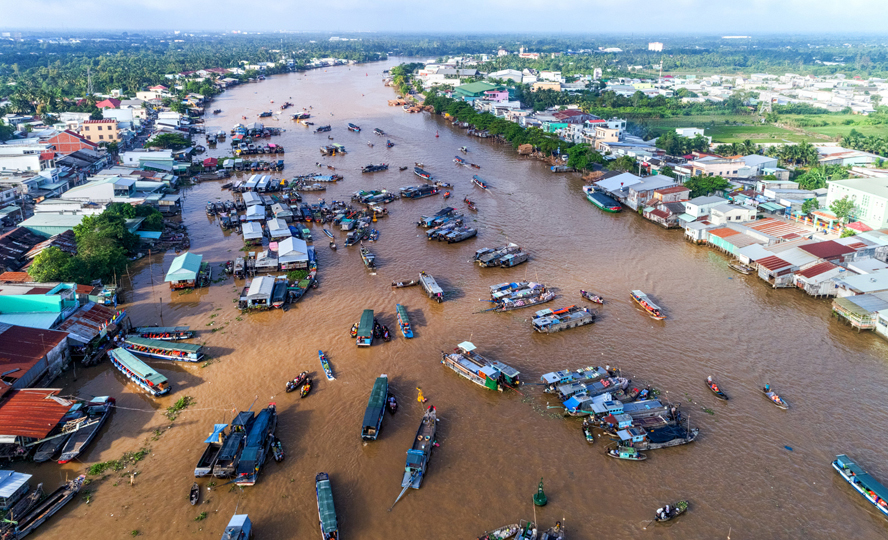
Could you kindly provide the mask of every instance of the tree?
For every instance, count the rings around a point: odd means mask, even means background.
[[[835,200],[829,207],[832,212],[839,218],[841,222],[846,223],[854,214],[856,210],[856,203],[846,195],[844,198]]]
[[[806,215],[815,210],[819,209],[819,201],[815,198],[811,198],[805,200],[802,205],[801,208],[802,213]]]
[[[848,228],[844,228],[840,236],[840,238],[844,238],[854,236],[856,235],[856,231],[852,229]]]
[[[675,179],[677,177],[672,167],[668,166],[665,166],[660,169],[659,174],[665,176]]]
[[[185,137],[180,134],[174,133],[162,133],[157,135],[149,141],[149,146],[154,146],[167,149],[181,149],[187,147],[190,143]]]
[[[609,170],[621,171],[628,172],[635,171],[637,167],[637,164],[635,159],[629,156],[622,156],[618,158],[609,162],[607,166]]]
[[[38,254],[35,258],[32,264],[28,269],[29,276],[36,282],[49,282],[66,281],[69,276],[69,272],[71,268],[71,264],[74,258],[71,254],[66,252],[55,246],[51,246]]]
[[[707,177],[709,176],[697,176],[684,181],[684,186],[691,189],[690,198],[708,195],[718,191],[722,191],[726,190],[730,187],[730,183],[724,178],[717,176]]]

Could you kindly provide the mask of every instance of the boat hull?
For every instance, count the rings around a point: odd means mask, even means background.
[[[839,459],[832,461],[832,466],[840,475],[848,483],[866,500],[880,511],[884,515],[888,518],[888,507],[882,506],[876,502],[876,500],[868,494],[862,486],[856,481],[855,476],[851,476],[845,473],[843,469],[839,464]],[[842,458],[847,456],[838,456]]]

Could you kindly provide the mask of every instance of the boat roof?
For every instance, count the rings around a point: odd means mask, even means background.
[[[492,361],[491,365],[498,370],[511,379],[518,377],[521,374],[518,370],[510,366],[499,361]]]
[[[266,439],[268,428],[272,421],[275,411],[271,406],[269,406],[258,413],[249,432],[246,443],[246,447],[257,447]]]
[[[251,528],[251,523],[246,513],[241,515],[235,514],[231,519],[226,527],[225,532],[223,535],[223,540],[241,540]]]
[[[476,347],[471,342],[467,341],[466,341],[459,344],[458,343],[458,348],[467,352],[475,351]]]
[[[251,411],[243,411],[238,413],[238,414],[232,422],[231,425],[234,426],[245,426],[249,424],[252,420],[255,413]]]
[[[407,318],[407,313],[406,308],[400,304],[396,304],[396,311],[402,315],[402,318]]]
[[[873,492],[881,498],[888,500],[888,489],[879,482],[844,454],[836,457],[839,464],[853,473],[858,482]]]
[[[363,427],[375,427],[384,409],[388,391],[388,379],[386,375],[382,375],[375,380],[368,402],[363,421]]]
[[[317,498],[320,519],[323,531],[327,533],[338,530],[337,518],[334,505],[332,493],[332,488],[329,479],[324,479],[316,482]]]
[[[125,343],[168,351],[178,351],[190,353],[197,353],[204,347],[198,344],[182,343],[172,342],[161,340],[131,336],[125,339]]]
[[[8,498],[14,495],[23,485],[28,483],[28,482],[33,475],[16,472],[11,470],[0,470],[0,497],[4,498]]]
[[[374,316],[374,311],[369,309],[365,309],[362,313],[357,334],[358,337],[371,337],[373,328]]]
[[[139,377],[157,386],[168,382],[166,377],[158,373],[152,368],[137,358],[127,350],[120,348],[111,349],[108,354],[113,356],[119,362]]]
[[[208,444],[218,442],[223,431],[227,428],[228,424],[214,424],[214,429],[212,433],[204,442]]]
[[[145,327],[138,327],[134,330],[139,333],[169,333],[186,332],[190,331],[190,326],[163,327],[159,327],[147,326]]]

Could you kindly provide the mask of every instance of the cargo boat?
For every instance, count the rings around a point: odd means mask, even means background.
[[[436,444],[436,433],[437,425],[436,410],[434,406],[429,406],[423,417],[411,448],[407,453],[406,465],[401,487],[405,488],[410,487],[414,489],[419,489],[423,480],[434,444]]]
[[[360,169],[362,173],[370,173],[387,170],[390,165],[383,163],[379,164],[372,164],[364,166]]]
[[[212,470],[213,477],[221,478],[228,478],[235,474],[248,432],[252,425],[255,419],[254,413],[250,411],[241,411],[231,423],[231,429],[229,435],[223,442],[215,464]]]
[[[611,197],[601,192],[595,190],[594,186],[585,186],[582,188],[586,196],[587,200],[600,209],[606,212],[613,213],[621,212],[622,206],[620,203]]]
[[[888,516],[888,489],[870,475],[858,465],[844,454],[835,456],[837,457],[832,463],[833,468],[866,500],[880,511],[884,515]]]
[[[561,370],[554,372],[547,373],[541,376],[541,381],[545,386],[544,393],[555,393],[558,386],[566,384],[592,382],[606,377],[610,374],[603,368],[599,367],[587,367],[582,369],[572,370]]]
[[[372,345],[373,338],[374,318],[374,310],[367,309],[363,311],[359,324],[356,337],[356,343],[358,347],[368,347]]]
[[[251,486],[256,483],[273,441],[277,423],[276,405],[272,403],[267,407],[258,413],[246,437],[245,444],[236,468],[237,475],[234,483],[244,486]]]
[[[116,402],[114,398],[106,396],[92,398],[86,406],[86,415],[81,421],[81,426],[70,437],[62,449],[58,462],[63,465],[78,457],[83,451],[94,439],[111,414]]]
[[[198,362],[204,357],[202,345],[185,343],[171,343],[168,341],[137,337],[127,337],[123,342],[123,348],[135,354],[156,358],[168,360],[191,362]]]
[[[134,331],[139,337],[167,341],[189,339],[194,337],[194,332],[187,326],[179,326],[177,327],[137,327]]]
[[[385,410],[385,406],[388,393],[388,379],[386,374],[382,374],[375,380],[364,415],[361,434],[362,440],[377,440]]]
[[[419,186],[411,186],[400,188],[400,196],[411,199],[417,199],[436,195],[439,191],[436,186],[428,185],[423,185]]]
[[[398,325],[404,337],[409,339],[413,338],[413,334],[408,315],[406,309],[400,304],[396,304],[396,310]]]
[[[128,351],[122,348],[116,348],[108,351],[108,355],[113,365],[127,377],[148,393],[155,397],[170,393],[170,386],[166,377],[158,373],[150,367],[141,361]]]
[[[227,438],[225,431],[229,424],[214,424],[213,432],[204,441],[207,446],[199,459],[194,471],[194,477],[202,477],[211,475],[222,448]]]
[[[322,540],[341,540],[330,481],[327,473],[321,472],[316,475],[316,496],[319,515],[319,524],[322,536]]]
[[[556,310],[546,309],[537,311],[532,318],[532,326],[535,331],[543,333],[553,333],[568,329],[590,324],[595,323],[595,315],[587,308],[581,308],[574,305],[564,308]]]
[[[435,300],[439,303],[443,302],[444,298],[444,294],[442,289],[437,283],[433,276],[430,275],[423,271],[420,274],[419,280],[422,287],[430,298]]]

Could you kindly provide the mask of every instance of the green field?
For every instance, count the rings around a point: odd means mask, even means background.
[[[801,142],[812,138],[787,129],[768,125],[716,126],[705,129],[705,134],[713,138],[713,143],[729,143],[742,142],[748,139],[757,144],[787,142]]]

